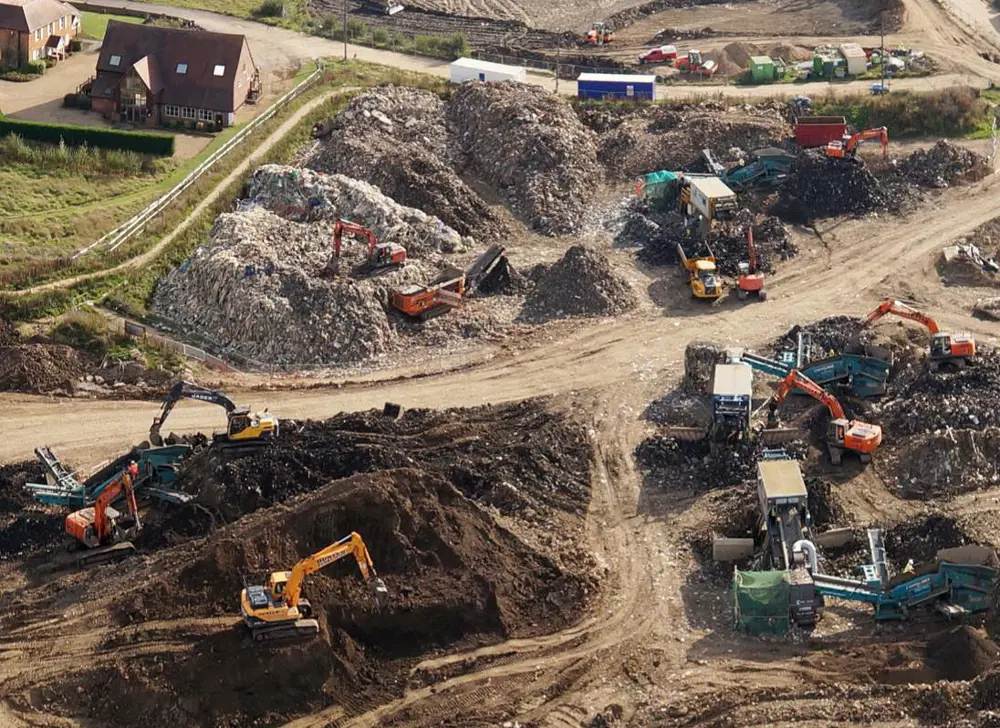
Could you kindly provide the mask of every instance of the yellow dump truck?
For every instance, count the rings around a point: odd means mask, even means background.
[[[693,297],[700,299],[718,300],[723,294],[722,282],[718,274],[715,257],[707,243],[703,243],[705,254],[698,256],[688,257],[682,245],[677,244],[677,250],[684,274],[690,285]]]

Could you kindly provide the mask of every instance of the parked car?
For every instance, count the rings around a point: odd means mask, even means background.
[[[870,93],[877,96],[887,94],[890,92],[890,88],[886,85],[879,82],[877,82],[870,85]]]
[[[666,45],[651,49],[640,55],[638,59],[640,64],[673,64],[676,60],[678,55],[677,48],[673,45]]]

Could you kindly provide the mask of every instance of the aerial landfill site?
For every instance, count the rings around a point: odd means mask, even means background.
[[[898,142],[891,127],[861,128],[813,114],[806,98],[696,99],[666,103],[577,102],[528,84],[471,81],[440,93],[395,85],[356,90],[286,163],[260,165],[190,256],[157,280],[145,326],[207,350],[230,368],[210,370],[191,360],[171,372],[137,346],[129,361],[101,356],[36,326],[0,321],[0,398],[4,407],[0,490],[0,726],[649,726],[998,725],[1000,707],[1000,382],[1000,220],[989,144],[932,138]]]

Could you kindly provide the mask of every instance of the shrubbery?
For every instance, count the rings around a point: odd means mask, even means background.
[[[921,93],[897,91],[881,96],[860,95],[827,98],[813,104],[816,115],[844,115],[850,124],[859,129],[887,126],[890,136],[952,136],[961,135],[976,129],[987,115],[989,104],[980,94],[979,90],[968,87],[951,87],[938,91]]]
[[[170,135],[142,132],[128,132],[109,129],[63,124],[36,122],[16,120],[4,117],[0,119],[0,135],[16,134],[27,140],[74,146],[86,145],[97,148],[127,150],[147,154],[166,156],[172,156],[174,152],[174,137]]]

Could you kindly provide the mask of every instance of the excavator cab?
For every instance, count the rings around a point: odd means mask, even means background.
[[[276,602],[282,601],[284,596],[285,590],[287,583],[291,577],[291,571],[282,571],[278,572],[272,572],[269,577],[269,590],[272,600]]]
[[[244,407],[233,410],[229,415],[227,431],[226,435],[229,440],[251,440],[264,439],[278,436],[278,419],[266,412],[251,414],[249,408]]]

